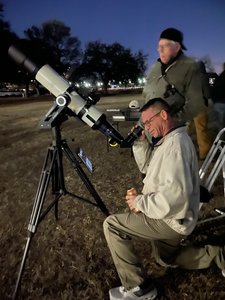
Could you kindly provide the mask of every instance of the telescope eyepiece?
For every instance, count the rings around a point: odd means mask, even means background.
[[[136,126],[138,127],[135,127],[133,131],[129,133],[126,139],[124,139],[123,143],[122,141],[121,147],[124,148],[131,147],[137,138],[142,134],[143,128],[140,126]]]

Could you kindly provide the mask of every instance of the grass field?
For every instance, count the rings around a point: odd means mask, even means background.
[[[108,289],[120,284],[108,249],[103,235],[102,226],[105,216],[100,208],[67,194],[59,199],[58,206],[58,221],[54,217],[54,206],[39,224],[31,242],[18,296],[18,299],[47,300],[60,300],[85,299],[108,300]],[[52,129],[40,129],[37,124],[52,105],[54,100],[50,97],[19,101],[0,102],[0,167],[1,173],[0,230],[1,243],[0,252],[0,300],[12,299],[19,268],[21,262],[28,233],[28,227],[43,163],[47,152],[54,139]],[[95,131],[75,118],[70,117],[61,127],[62,137],[73,151],[80,146],[96,168],[91,176],[84,167],[85,172],[110,213],[123,212],[127,209],[124,200],[124,196],[128,188],[135,186],[140,190],[142,185],[141,178],[131,153],[130,149],[107,148],[107,138],[98,131]],[[135,245],[143,259],[144,264],[159,288],[160,293],[159,299],[183,300],[200,299],[225,299],[224,278],[216,267],[200,271],[170,270],[157,265],[151,255],[151,247],[149,242],[143,241],[136,241]],[[63,156],[64,175],[66,190],[77,195],[90,200],[96,204],[80,177],[69,161]],[[141,100],[141,94],[106,97],[100,100],[97,107],[104,112],[107,108],[125,108],[132,99]],[[212,208],[224,206],[222,178],[219,178],[213,190],[215,198],[201,210],[200,218],[213,215]],[[199,234],[203,240],[209,231],[218,234],[218,230],[224,230],[223,224],[215,224],[203,229]],[[120,122],[119,129],[122,135],[126,136],[134,122]],[[52,201],[50,184],[43,205],[44,210]]]

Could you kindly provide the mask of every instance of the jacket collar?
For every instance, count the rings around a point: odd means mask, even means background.
[[[177,125],[179,126],[174,127],[168,131],[166,135],[160,138],[159,136],[159,138],[155,138],[155,142],[153,142],[153,148],[158,147],[163,144],[163,142],[169,138],[171,136],[178,132],[183,132],[185,131],[186,133],[186,127],[183,123],[182,125]]]
[[[176,57],[171,58],[169,62],[166,64],[162,63],[161,59],[159,58],[158,60],[161,64],[161,69],[162,75],[164,75],[167,69],[178,60],[178,58],[184,53],[181,51],[179,51],[177,55],[176,56]]]

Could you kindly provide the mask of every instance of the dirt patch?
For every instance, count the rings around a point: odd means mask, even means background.
[[[120,284],[103,235],[102,226],[105,216],[101,209],[84,201],[67,194],[60,198],[58,205],[58,221],[54,216],[54,209],[50,210],[43,220],[38,226],[31,243],[21,283],[18,299],[41,299],[45,300],[60,299],[108,299],[108,289]],[[1,252],[0,299],[11,299],[14,289],[28,233],[28,226],[44,159],[52,141],[52,130],[38,128],[39,119],[50,109],[54,99],[44,99],[40,98],[22,102],[18,100],[13,103],[8,102],[0,105],[0,153],[1,183],[0,222]],[[91,176],[84,167],[85,172],[103,201],[110,213],[123,212],[126,208],[124,201],[124,197],[126,190],[134,185],[141,190],[141,178],[129,149],[107,148],[106,138],[98,131],[93,130],[75,118],[71,118],[62,124],[61,134],[73,151],[79,145],[95,165],[95,171]],[[167,270],[157,265],[151,257],[151,248],[148,242],[137,242],[137,249],[144,258],[143,262],[148,267],[149,273],[155,279],[162,291],[161,299],[225,299],[224,279],[216,267],[201,271]],[[64,156],[63,161],[66,190],[95,202],[89,192],[69,161]],[[134,99],[141,100],[141,95],[125,95],[104,98],[96,105],[103,111],[107,108],[118,108],[127,107],[129,102]],[[213,207],[224,205],[222,181],[219,177],[214,189],[215,199],[201,211],[201,218],[212,214]],[[119,129],[124,136],[129,132],[132,122],[121,122]],[[49,191],[44,202],[44,209],[53,200]],[[213,229],[213,233],[217,232],[220,227],[216,225]]]

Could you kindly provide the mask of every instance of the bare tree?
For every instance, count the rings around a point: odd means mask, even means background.
[[[209,56],[207,55],[206,55],[202,57],[201,60],[205,65],[206,71],[210,73],[216,72],[215,71],[215,70],[213,66],[212,62]]]

